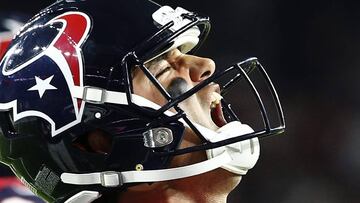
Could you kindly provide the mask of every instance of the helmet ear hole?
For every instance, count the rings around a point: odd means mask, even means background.
[[[104,154],[105,155],[110,153],[111,152],[112,144],[112,138],[109,133],[108,133],[103,130],[99,129],[95,129],[95,130],[88,132],[83,135],[79,136],[78,138],[73,141],[73,146],[83,151],[94,153]]]

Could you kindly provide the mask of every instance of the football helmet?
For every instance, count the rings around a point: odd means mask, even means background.
[[[282,133],[285,127],[282,109],[275,89],[266,72],[256,58],[251,58],[218,71],[194,87],[175,96],[168,92],[145,65],[164,53],[177,47],[183,53],[193,54],[204,42],[210,30],[209,18],[182,8],[174,9],[168,6],[161,6],[149,0],[120,1],[116,0],[59,0],[33,17],[15,37],[0,64],[0,160],[11,167],[15,174],[36,194],[50,202],[91,202],[103,193],[121,189],[140,183],[149,183],[183,178],[207,172],[221,167],[236,174],[243,175],[256,164],[259,154],[259,138]],[[220,127],[216,132],[192,121],[178,104],[195,94],[203,88],[215,82],[221,85],[219,103],[214,104],[216,109],[214,122]],[[240,122],[242,118],[235,109],[238,103],[229,104],[227,97],[235,86],[242,83],[248,86],[261,115],[262,128],[256,129],[252,126]],[[167,100],[166,104],[160,105],[133,93],[132,72],[134,67],[139,68]],[[185,166],[173,168],[168,166],[174,156],[205,150],[209,160]],[[87,136],[93,132],[108,136],[109,150],[105,152],[92,151],[87,142]],[[260,92],[249,74],[259,71],[272,97],[273,108],[269,110]],[[179,148],[186,128],[190,129],[204,142],[200,145],[184,148]],[[270,121],[276,115],[276,124]]]

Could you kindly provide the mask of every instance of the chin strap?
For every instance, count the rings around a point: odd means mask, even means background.
[[[62,182],[69,184],[80,185],[87,185],[100,184],[105,187],[117,187],[121,186],[126,183],[156,182],[172,180],[184,178],[201,174],[219,168],[232,160],[228,153],[225,152],[220,155],[211,159],[198,163],[182,167],[173,168],[169,169],[141,171],[129,171],[121,172],[109,171],[83,174],[65,173],[62,174],[61,177]]]

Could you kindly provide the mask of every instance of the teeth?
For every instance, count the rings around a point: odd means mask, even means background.
[[[222,98],[223,100],[223,98],[219,93],[215,92],[214,92],[211,94],[212,99],[211,108],[215,108],[217,104],[219,104]]]

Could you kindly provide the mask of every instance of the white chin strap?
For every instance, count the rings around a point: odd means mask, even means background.
[[[211,159],[198,163],[182,167],[173,168],[169,169],[155,170],[133,171],[115,172],[117,171],[108,171],[93,173],[82,174],[66,173],[62,173],[61,178],[62,182],[70,184],[79,185],[87,185],[100,184],[105,187],[117,187],[127,183],[156,182],[172,180],[184,178],[197,175],[211,171],[220,167],[227,163],[231,162],[231,156],[226,152],[225,152]]]
[[[207,150],[209,160],[186,166],[168,169],[156,170],[130,171],[116,172],[118,171],[108,171],[84,174],[64,173],[61,176],[62,182],[77,185],[88,185],[99,184],[105,187],[118,187],[124,184],[129,183],[156,182],[174,180],[193,176],[205,173],[221,167],[231,172],[242,175],[246,174],[247,170],[251,169],[255,164],[258,159],[260,149],[258,140],[256,138],[240,142],[214,149]],[[239,122],[232,122],[221,128],[219,131],[218,137],[211,137],[212,141],[218,141],[230,138],[234,132],[245,134],[253,131],[250,127]]]
[[[182,167],[173,168],[169,169],[158,170],[136,171],[126,171],[124,172],[108,171],[93,173],[82,174],[66,173],[61,174],[61,178],[62,182],[69,184],[78,185],[93,185],[97,184],[101,185],[105,187],[117,187],[121,186],[126,183],[156,182],[172,180],[184,178],[197,175],[211,171],[220,167],[227,163],[231,162],[231,156],[226,152],[225,152],[211,159],[198,163]],[[65,203],[78,203],[91,202],[96,199],[97,199],[102,195],[97,191],[82,191],[69,198]]]

